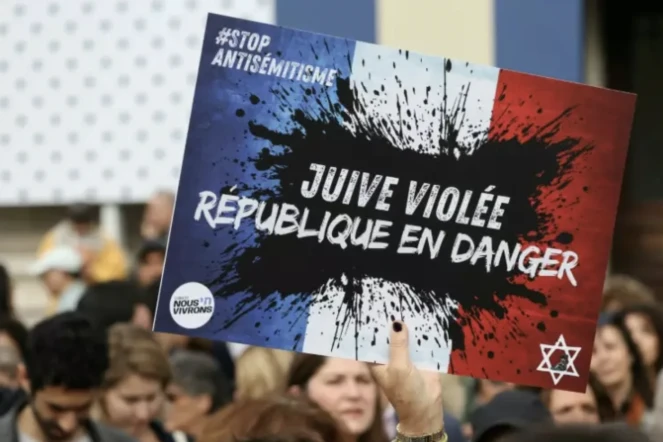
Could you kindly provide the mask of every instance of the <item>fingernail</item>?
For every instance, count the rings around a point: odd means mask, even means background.
[[[402,324],[399,322],[393,322],[392,326],[394,331],[397,332],[401,332],[402,330]]]

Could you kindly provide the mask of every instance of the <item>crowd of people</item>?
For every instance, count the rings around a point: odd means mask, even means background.
[[[386,442],[393,439],[410,442],[579,441],[663,441],[663,315],[651,290],[628,276],[608,276],[592,357],[590,380],[585,393],[532,389],[506,383],[422,372],[412,367],[408,355],[407,323],[391,323],[390,360],[387,366],[193,338],[151,331],[174,199],[169,192],[160,192],[147,204],[141,229],[142,245],[134,258],[100,229],[89,206],[71,206],[68,217],[52,228],[42,240],[32,270],[47,289],[50,302],[44,318],[28,331],[13,311],[11,275],[0,265],[0,441],[15,442],[181,442],[185,441],[210,442]]]

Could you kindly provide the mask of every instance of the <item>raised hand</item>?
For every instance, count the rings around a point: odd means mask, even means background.
[[[441,378],[439,373],[419,370],[412,364],[409,353],[409,333],[406,325],[401,322],[393,322],[390,340],[390,357],[387,365],[374,364],[371,369],[376,380],[394,408],[399,418],[399,429],[401,433],[414,436],[432,434],[440,432],[443,428],[442,393]]]

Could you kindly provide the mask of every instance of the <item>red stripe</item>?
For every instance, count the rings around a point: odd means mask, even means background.
[[[571,183],[565,189],[561,200],[559,190],[542,189],[541,209],[553,213],[560,232],[572,232],[575,238],[569,247],[578,253],[581,265],[574,271],[579,284],[575,289],[568,284],[561,284],[557,278],[541,278],[526,284],[548,295],[549,306],[542,308],[522,299],[504,301],[509,309],[508,317],[501,320],[484,314],[481,325],[469,323],[465,327],[465,352],[453,351],[451,368],[456,373],[526,384],[553,385],[549,374],[535,371],[541,360],[540,343],[554,344],[560,334],[564,334],[568,345],[583,347],[575,363],[581,376],[577,378],[566,377],[557,387],[584,391],[592,351],[595,323],[598,313],[610,248],[635,103],[634,95],[505,70],[500,70],[490,130],[491,139],[516,137],[523,141],[571,107],[575,107],[569,116],[560,120],[560,129],[550,142],[560,141],[569,137],[582,139],[581,145],[594,144],[596,148],[576,160]],[[512,325],[515,321],[524,336],[513,336]],[[495,355],[505,352],[510,356],[488,359],[489,352]],[[537,328],[539,321],[545,321],[545,332]],[[486,333],[495,333],[495,339],[485,339]],[[552,318],[551,311],[559,311],[559,316]]]

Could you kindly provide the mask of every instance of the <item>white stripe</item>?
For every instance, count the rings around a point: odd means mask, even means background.
[[[345,316],[342,291],[331,283],[321,287],[316,297],[325,296],[329,301],[313,304],[310,309],[303,350],[305,352],[380,362],[387,362],[391,316],[403,320],[411,330],[411,356],[414,363],[422,368],[447,372],[452,344],[440,330],[447,330],[446,323],[453,320],[456,304],[448,299],[439,312],[415,312],[402,302],[404,297],[414,296],[414,292],[405,284],[367,278],[360,285],[362,291],[358,296],[363,306],[357,318],[350,321],[344,334],[335,341],[336,322]],[[443,59],[410,54],[407,60],[398,50],[365,43],[357,43],[353,62],[352,81],[368,106],[368,110],[398,122],[397,98],[403,108],[401,115],[408,109],[416,111],[420,128],[427,126],[433,127],[433,136],[424,138],[412,128],[409,134],[413,140],[412,145],[398,146],[403,149],[415,148],[421,143],[433,154],[438,153],[439,123],[443,97],[442,77],[445,63]],[[471,81],[466,110],[468,122],[461,131],[460,139],[467,138],[471,132],[489,128],[499,69],[454,62],[447,78],[447,93],[452,103],[465,84]],[[403,101],[402,88],[408,89],[409,107]],[[427,102],[423,102],[427,85],[431,87]],[[433,324],[433,316],[441,317],[443,324]],[[356,356],[356,344],[360,348]],[[380,92],[383,85],[386,93]]]

